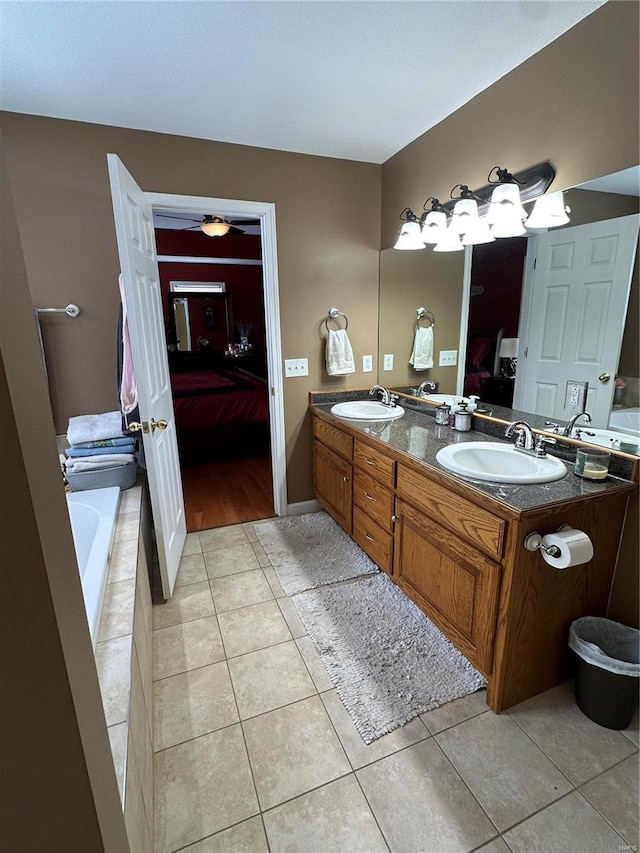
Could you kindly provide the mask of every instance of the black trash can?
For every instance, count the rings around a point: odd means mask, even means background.
[[[628,728],[639,705],[640,669],[640,631],[604,618],[594,617],[583,617],[573,622],[570,628],[569,645],[575,654],[576,664],[575,680],[576,700],[579,707],[584,714],[603,727],[618,730]]]

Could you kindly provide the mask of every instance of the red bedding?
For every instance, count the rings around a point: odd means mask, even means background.
[[[262,381],[248,374],[237,371],[218,371],[209,369],[205,370],[174,373],[171,379],[177,432],[182,434],[250,424],[269,423],[266,388]]]

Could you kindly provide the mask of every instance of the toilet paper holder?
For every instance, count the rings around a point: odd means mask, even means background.
[[[534,552],[538,550],[544,551],[548,556],[557,557],[560,555],[560,550],[556,545],[546,546],[542,543],[543,536],[536,531],[533,531],[525,537],[523,544],[526,550]],[[566,524],[562,524],[556,531],[560,532],[572,529],[570,525]]]

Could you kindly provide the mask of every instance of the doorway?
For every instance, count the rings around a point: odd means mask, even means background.
[[[284,430],[274,212],[271,204],[147,193],[153,210],[167,346],[188,532],[286,514]],[[225,218],[233,225],[226,235],[210,237],[198,227],[205,215]]]

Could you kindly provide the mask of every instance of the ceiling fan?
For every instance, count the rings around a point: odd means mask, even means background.
[[[168,214],[156,214],[160,218],[180,219],[187,222],[193,222],[198,224],[176,230],[201,230],[206,236],[217,237],[223,236],[229,233],[234,234],[245,234],[244,230],[238,227],[237,224],[252,225],[259,224],[259,220],[229,220],[224,217],[216,215],[204,215],[201,220],[176,216]]]

